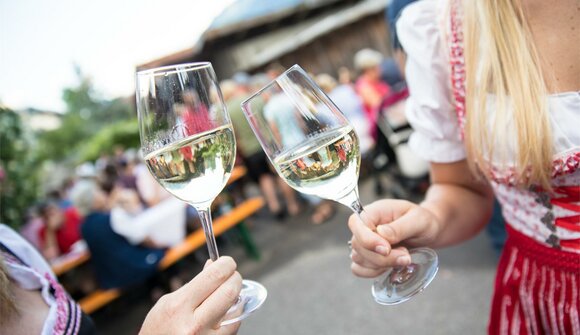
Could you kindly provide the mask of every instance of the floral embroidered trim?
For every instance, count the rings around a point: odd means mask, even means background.
[[[464,132],[466,120],[465,97],[465,73],[464,50],[462,23],[461,19],[463,16],[460,1],[453,1],[450,14],[451,43],[450,52],[451,80],[455,109],[460,129],[460,134],[462,141],[464,138]]]
[[[75,334],[77,333],[80,325],[81,316],[79,307],[73,302],[64,289],[49,273],[45,273],[44,277],[48,282],[49,286],[52,288],[57,307],[57,318],[56,318],[52,334],[64,335]],[[12,264],[17,264],[31,269],[39,274],[42,273],[26,264],[21,260],[17,258],[10,252],[5,251],[0,248],[2,255],[7,263]]]
[[[561,158],[554,159],[552,165],[552,178],[560,177],[565,175],[572,174],[580,168],[580,150],[576,152]],[[514,167],[505,168],[501,169],[494,166],[489,167],[490,175],[490,179],[497,183],[509,186],[517,186],[518,175]]]
[[[57,316],[54,328],[54,334],[65,334],[69,317],[68,302],[68,297],[63,288],[46,272],[45,277],[50,284],[54,291],[54,296],[56,301],[57,307]]]
[[[559,158],[553,161],[553,167],[552,176],[553,178],[573,173],[580,167],[580,151],[578,151],[564,158]]]

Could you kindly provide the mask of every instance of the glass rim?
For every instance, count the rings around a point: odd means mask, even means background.
[[[276,82],[277,82],[279,78],[286,76],[287,74],[288,73],[294,70],[298,70],[303,72],[307,75],[304,70],[300,65],[296,64],[294,64],[294,65],[285,70],[282,74],[273,79],[267,84],[259,90],[241,102],[241,106],[243,111],[245,111],[245,108],[243,108],[246,105],[253,99],[260,95],[269,88]]]
[[[207,68],[212,68],[211,62],[207,61],[201,62],[195,62],[176,64],[163,66],[144,70],[138,71],[136,73],[137,76],[155,76],[171,74],[192,71],[199,70]]]

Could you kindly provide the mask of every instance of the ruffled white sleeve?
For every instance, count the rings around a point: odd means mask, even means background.
[[[441,11],[440,1],[423,0],[406,7],[397,23],[397,32],[402,45],[407,55],[406,72],[406,79],[410,92],[410,97],[407,101],[406,108],[406,116],[415,131],[411,136],[409,144],[418,155],[431,162],[442,163],[449,163],[463,160],[466,156],[464,145],[460,137],[460,132],[453,103],[449,70],[448,54],[445,49],[443,34],[440,23]]]

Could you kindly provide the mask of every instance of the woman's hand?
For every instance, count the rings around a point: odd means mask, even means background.
[[[236,264],[231,257],[222,257],[212,263],[208,262],[202,272],[177,291],[164,295],[149,312],[143,324],[139,335],[154,334],[228,335],[237,333],[240,323],[235,323],[231,325],[220,327],[220,322],[230,307],[236,303],[242,287],[242,278],[236,270]]]
[[[351,241],[352,248],[351,257],[352,261],[351,269],[354,274],[361,277],[371,278],[376,277],[391,267],[408,265],[412,261],[406,247],[427,246],[434,242],[439,231],[440,226],[438,220],[429,210],[408,201],[400,200],[379,200],[367,206],[361,216],[365,222],[361,221],[355,214],[349,218],[348,224],[353,234]]]

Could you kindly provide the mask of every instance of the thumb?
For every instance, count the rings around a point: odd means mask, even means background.
[[[388,241],[392,245],[396,245],[405,241],[424,238],[430,234],[429,229],[433,219],[431,213],[420,206],[417,206],[403,215],[391,222],[386,224],[382,224],[377,227],[377,233]]]

